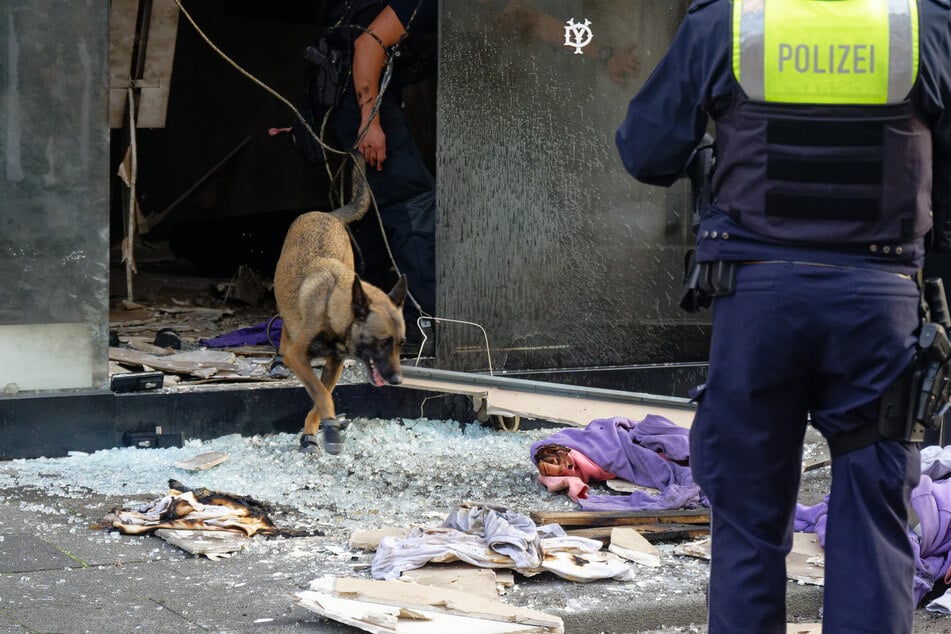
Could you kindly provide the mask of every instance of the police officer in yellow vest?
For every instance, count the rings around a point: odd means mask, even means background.
[[[683,176],[712,118],[716,136],[711,202],[702,212],[698,229],[694,286],[700,305],[713,301],[709,372],[691,434],[691,463],[695,478],[711,502],[713,546],[708,598],[709,634],[785,633],[785,557],[791,547],[805,429],[809,421],[828,439],[834,458],[825,545],[824,633],[859,632],[898,634],[912,631],[915,556],[907,531],[909,494],[921,473],[917,445],[902,434],[882,433],[877,423],[914,359],[921,319],[917,277],[927,250],[948,247],[948,191],[951,186],[951,6],[946,0],[694,0],[670,48],[631,103],[615,139],[624,165],[637,180],[666,187]]]

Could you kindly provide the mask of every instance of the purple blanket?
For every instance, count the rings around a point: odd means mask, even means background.
[[[270,344],[276,347],[279,343],[281,335],[283,323],[280,318],[273,318],[249,327],[235,330],[212,338],[200,339],[199,343],[204,346],[214,348],[223,348]]]
[[[934,480],[923,473],[919,483],[911,492],[911,505],[918,518],[919,526],[917,530],[909,529],[908,533],[916,558],[916,570],[914,582],[914,594],[917,605],[931,589],[935,582],[946,574],[951,563],[951,479]],[[794,528],[800,532],[815,532],[820,543],[824,548],[828,495],[824,501],[812,507],[797,505]]]
[[[558,431],[546,439],[532,443],[530,450],[532,461],[539,447],[549,444],[559,444],[581,452],[603,469],[638,485],[658,489],[659,493],[636,491],[628,495],[595,495],[577,500],[583,510],[660,510],[709,506],[707,499],[694,482],[689,466],[677,462],[686,463],[689,456],[689,431],[658,415],[649,415],[639,422],[620,417],[594,420],[584,428],[567,428]]]

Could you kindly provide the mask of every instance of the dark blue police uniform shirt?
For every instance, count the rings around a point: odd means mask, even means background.
[[[391,0],[389,4],[399,18],[404,27],[412,35],[417,29],[433,32],[437,29],[438,10],[437,0]]]
[[[727,109],[736,86],[731,67],[731,3],[727,0],[695,0],[691,5],[668,51],[630,103],[626,117],[616,132],[616,142],[623,164],[634,177],[647,184],[669,186],[682,176],[708,125],[708,117],[715,119]],[[936,191],[947,191],[951,186],[951,0],[921,0],[920,5],[920,49],[919,80],[912,96],[932,122]],[[894,255],[874,254],[865,249],[839,250],[770,243],[742,227],[714,206],[703,213],[701,231],[729,233],[729,241],[698,239],[697,260],[792,260],[844,265],[872,266],[903,272],[916,271],[924,262],[924,241],[903,246],[901,260]]]
[[[389,4],[408,33],[407,37],[400,45],[402,56],[397,62],[397,70],[394,75],[394,88],[398,88],[435,75],[438,50],[438,7],[437,0],[391,0]]]

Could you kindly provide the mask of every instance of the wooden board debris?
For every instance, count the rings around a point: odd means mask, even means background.
[[[401,573],[400,580],[423,585],[460,591],[488,599],[495,600],[499,598],[496,575],[493,570],[468,565],[444,564],[437,564]]]
[[[403,582],[398,580],[384,581],[349,578],[337,578],[334,585],[335,592],[339,597],[392,605],[397,605],[419,610],[434,610],[483,619],[543,627],[552,632],[564,632],[563,623],[560,617],[527,608],[523,608],[457,591]]]
[[[635,530],[629,527],[612,527],[609,550],[623,558],[646,566],[655,567],[660,566],[660,552],[648,541]]]
[[[709,526],[704,524],[656,523],[658,524],[638,524],[633,526],[648,542],[655,543],[669,541],[682,541],[700,538],[709,535]],[[566,530],[567,535],[585,537],[601,541],[605,545],[610,544],[612,526],[601,526]]]
[[[207,355],[204,359],[198,358],[191,354],[187,353],[159,356],[128,349],[109,347],[109,360],[150,369],[179,374],[192,375],[207,379],[220,371],[236,371],[241,367],[234,362],[234,354],[226,357]]]
[[[540,525],[556,523],[564,527],[571,526],[579,527],[602,526],[616,526],[663,523],[698,524],[708,524],[710,520],[709,509],[688,510],[680,509],[665,511],[579,511],[557,512],[531,512],[531,519]]]
[[[338,597],[325,593],[310,591],[301,591],[294,596],[298,604],[324,617],[373,634],[445,634],[449,632],[456,634],[543,634],[555,631],[538,626],[489,620],[432,610],[412,609]]]
[[[802,624],[787,624],[787,634],[822,634],[822,623],[804,623]]]
[[[224,452],[216,451],[211,451],[196,455],[188,459],[175,462],[175,467],[190,471],[198,471],[208,469],[224,462],[230,459],[230,455]]]

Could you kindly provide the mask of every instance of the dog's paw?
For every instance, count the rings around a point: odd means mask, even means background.
[[[322,420],[320,430],[322,438],[324,451],[331,455],[337,455],[343,451],[344,447],[344,436],[343,432],[350,423],[344,419],[329,419]]]
[[[302,453],[320,453],[320,447],[316,436],[311,434],[303,434],[300,439],[300,446],[299,451]]]
[[[285,365],[280,357],[275,357],[268,370],[268,377],[274,379],[285,379],[290,377],[291,373],[289,368]]]

